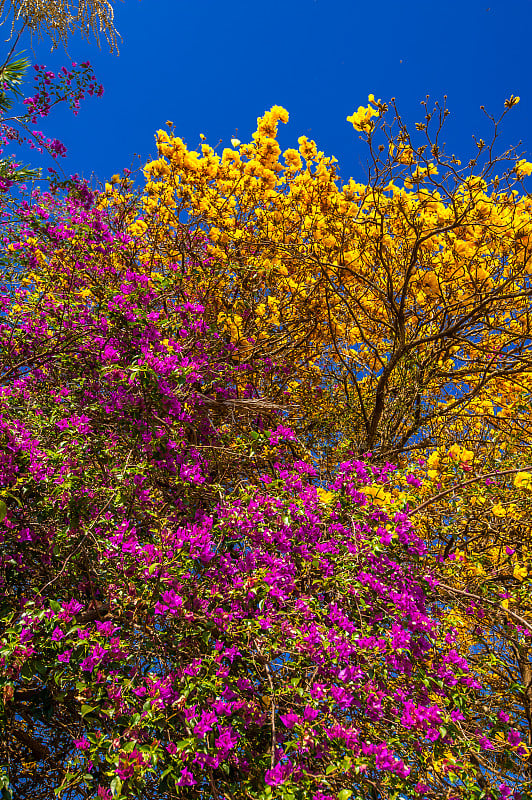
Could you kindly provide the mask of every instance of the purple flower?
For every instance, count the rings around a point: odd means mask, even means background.
[[[57,661],[65,663],[69,663],[73,651],[71,648],[70,650],[66,650],[62,653],[57,655]]]
[[[191,786],[196,785],[196,781],[192,773],[185,767],[183,767],[180,776],[177,781],[177,785],[182,786]]]
[[[104,635],[109,636],[113,635],[119,628],[113,624],[113,622],[109,620],[104,622],[97,621],[95,623],[97,631]]]
[[[520,733],[514,729],[512,729],[508,732],[507,737],[508,741],[510,745],[515,746],[519,744],[521,737]]]
[[[83,607],[81,603],[74,599],[73,599],[68,602],[62,604],[62,612],[70,618],[74,616],[80,612]]]
[[[485,749],[494,749],[494,747],[490,740],[486,737],[484,736],[479,739],[479,744]]]
[[[220,734],[215,741],[215,746],[220,750],[226,753],[235,748],[238,740],[237,736],[234,731],[230,726],[224,727],[219,727]]]
[[[33,633],[31,629],[29,628],[23,628],[20,634],[20,643],[24,643],[28,641],[33,637]]]
[[[299,720],[299,716],[292,711],[290,711],[285,715],[280,715],[280,719],[286,728],[292,729]]]
[[[293,766],[290,760],[284,763],[279,762],[271,769],[266,771],[264,780],[267,785],[276,786],[284,782],[293,770]]]
[[[319,716],[319,711],[307,705],[304,710],[303,715],[304,720],[312,722]]]
[[[200,738],[204,738],[206,734],[212,730],[213,726],[217,721],[217,717],[215,713],[211,711],[204,711],[199,721],[194,728],[194,734]]]
[[[183,604],[183,600],[174,590],[170,590],[162,593],[162,600],[166,605],[168,610],[174,612],[181,608]]]
[[[83,738],[75,740],[74,739],[74,744],[77,749],[80,750],[86,750],[90,748],[90,743],[84,736]]]
[[[107,651],[101,645],[96,645],[93,649],[91,653],[82,661],[80,665],[81,669],[85,671],[92,672],[95,666],[99,664],[105,655]]]
[[[51,640],[55,642],[57,642],[64,638],[65,634],[60,628],[56,627],[53,632],[52,635]]]
[[[226,648],[223,654],[223,656],[229,659],[230,663],[234,663],[233,662],[236,657],[240,657],[242,655],[241,652],[235,647],[233,646],[229,648]]]

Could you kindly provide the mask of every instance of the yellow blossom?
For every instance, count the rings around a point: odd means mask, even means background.
[[[361,491],[368,495],[372,498],[374,503],[385,505],[391,504],[391,494],[385,490],[383,486],[376,484],[362,487]]]
[[[517,488],[528,488],[532,489],[531,483],[532,479],[532,474],[527,472],[518,472],[514,478],[514,486]]]
[[[528,176],[532,174],[532,163],[527,161],[524,159],[519,159],[516,164],[516,170],[518,177]]]
[[[500,502],[493,506],[491,510],[493,515],[497,516],[498,517],[503,517],[507,515],[507,510],[502,506]]]
[[[458,444],[453,444],[449,449],[448,454],[450,458],[454,461],[458,461],[459,460],[461,455],[462,449]]]
[[[379,112],[370,106],[367,107],[359,106],[358,110],[351,115],[347,117],[347,121],[351,122],[355,130],[363,131],[371,128],[373,124],[371,121],[372,117],[379,117]]]
[[[330,504],[330,503],[334,497],[334,493],[327,491],[320,487],[317,488],[317,493],[321,502],[326,505]]]
[[[428,457],[427,462],[427,466],[432,470],[437,469],[440,465],[440,455],[438,451],[435,451]]]

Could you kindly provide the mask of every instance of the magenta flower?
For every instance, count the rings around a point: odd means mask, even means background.
[[[219,735],[215,740],[215,745],[218,750],[225,754],[236,747],[238,740],[238,738],[234,730],[229,726],[219,726]]]
[[[53,632],[51,638],[52,641],[57,642],[64,638],[65,634],[60,628],[56,627]]]
[[[80,750],[88,750],[90,747],[90,742],[84,737],[79,739],[74,740],[74,744],[77,749]]]
[[[298,715],[291,711],[284,715],[279,715],[279,717],[282,722],[288,729],[292,729],[299,720]]]
[[[71,648],[70,650],[66,650],[61,653],[57,655],[57,660],[60,662],[65,663],[69,663],[70,660],[72,655],[73,650]]]
[[[518,745],[521,739],[521,735],[516,729],[510,729],[507,734],[507,739],[510,745],[514,746]]]
[[[193,786],[197,783],[192,773],[184,766],[181,771],[180,776],[177,781],[177,785],[182,786]]]
[[[205,737],[206,734],[211,731],[213,727],[217,720],[216,713],[209,711],[203,711],[199,722],[195,725],[194,730],[195,735],[201,738]]]

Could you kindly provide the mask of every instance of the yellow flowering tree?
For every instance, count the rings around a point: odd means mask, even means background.
[[[367,180],[341,182],[334,158],[326,157],[307,137],[300,137],[297,148],[282,152],[276,137],[278,122],[288,122],[288,112],[275,106],[260,119],[251,141],[218,153],[205,143],[193,151],[170,130],[157,133],[158,158],[147,164],[143,219],[132,226],[140,247],[162,259],[198,258],[195,280],[209,289],[212,315],[246,361],[256,354],[284,355],[295,374],[276,387],[276,398],[298,405],[301,429],[326,472],[338,440],[357,452],[393,456],[410,447],[434,447],[444,430],[478,423],[478,405],[495,394],[507,397],[526,384],[530,367],[529,319],[531,202],[518,188],[530,165],[512,152],[494,158],[492,142],[478,141],[475,157],[464,168],[439,145],[446,110],[438,106],[427,112],[411,137],[396,110],[370,96],[370,103],[348,118],[367,143],[371,163]],[[208,240],[209,264],[201,263],[200,250]],[[518,100],[511,98],[504,113]]]

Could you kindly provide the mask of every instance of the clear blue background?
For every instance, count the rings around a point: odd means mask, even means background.
[[[366,101],[369,92],[384,100],[395,96],[406,121],[412,123],[424,116],[419,103],[428,93],[436,101],[447,95],[451,115],[444,138],[451,150],[465,162],[475,151],[470,134],[486,137],[491,130],[479,106],[498,116],[511,93],[522,98],[505,122],[500,147],[522,141],[522,152],[531,151],[532,81],[530,62],[530,33],[532,29],[532,0],[420,0],[365,2],[354,0],[270,0],[266,2],[170,0],[126,0],[115,4],[115,23],[123,38],[119,56],[110,55],[104,41],[100,52],[95,43],[74,38],[68,51],[75,61],[90,60],[105,91],[104,98],[86,100],[77,118],[66,109],[52,113],[44,130],[65,142],[69,155],[61,162],[64,170],[103,180],[139,162],[154,154],[154,133],[170,119],[190,147],[198,147],[201,132],[213,146],[221,139],[226,147],[235,133],[245,142],[254,130],[256,118],[275,103],[287,108],[291,120],[281,133],[282,147],[294,146],[302,133],[316,140],[320,150],[339,159],[341,176],[363,179],[365,155],[346,116]],[[22,45],[31,59],[55,68],[69,61],[61,48],[51,53],[48,39],[34,45],[33,53],[26,40]]]

